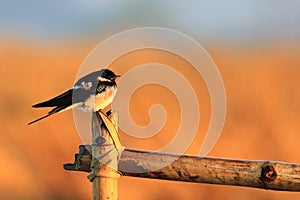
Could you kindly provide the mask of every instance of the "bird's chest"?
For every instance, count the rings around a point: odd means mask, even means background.
[[[103,91],[97,94],[90,95],[78,108],[82,110],[87,112],[98,111],[98,110],[106,108],[112,101],[116,93],[117,88],[113,86],[109,87],[108,87]]]

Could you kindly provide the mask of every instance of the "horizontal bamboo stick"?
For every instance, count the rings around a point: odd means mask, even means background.
[[[300,165],[288,163],[268,161],[237,160],[206,157],[201,157],[186,155],[182,155],[144,151],[129,149],[125,149],[123,152],[119,161],[118,169],[124,176],[128,176],[159,179],[179,181],[215,184],[251,187],[275,190],[290,191],[300,191]],[[79,154],[76,154],[74,164],[65,164],[64,169],[71,170],[89,172],[90,170],[91,158],[90,152],[91,148],[89,145],[84,146],[82,145],[79,149]],[[165,167],[151,171],[149,171],[163,165],[165,164]]]

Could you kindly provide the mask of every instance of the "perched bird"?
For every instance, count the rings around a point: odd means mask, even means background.
[[[117,85],[115,81],[121,75],[117,75],[109,69],[101,69],[101,70],[93,72],[79,79],[71,89],[47,101],[36,104],[31,107],[37,108],[46,107],[54,107],[48,114],[40,118],[33,121],[28,124],[29,125],[54,114],[60,112],[73,108],[77,108],[87,112],[91,112],[106,108],[112,101],[116,93]]]

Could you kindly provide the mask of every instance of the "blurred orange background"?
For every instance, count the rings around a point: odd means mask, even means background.
[[[0,199],[91,199],[91,184],[84,173],[64,171],[62,164],[72,162],[81,142],[74,125],[71,112],[61,113],[28,127],[28,122],[47,113],[47,109],[32,109],[31,105],[61,93],[71,86],[82,62],[91,50],[101,41],[119,30],[107,28],[109,30],[104,34],[86,36],[63,39],[28,36],[24,33],[1,35],[0,56],[0,96],[0,115],[1,123],[0,146],[1,167],[0,174]],[[242,41],[202,39],[198,36],[220,70],[225,86],[227,98],[227,115],[223,131],[219,140],[209,155],[214,157],[259,160],[272,160],[296,163],[300,163],[298,148],[300,139],[300,103],[300,67],[300,50],[298,38],[283,34],[269,41],[253,40],[257,42]],[[300,193],[268,191],[250,188],[188,183],[136,178],[122,177],[119,182],[119,198],[124,199],[228,199],[300,199]],[[118,73],[126,73],[127,69],[121,66],[131,66],[152,61],[158,61],[176,67],[188,76],[192,71],[188,64],[160,52],[148,50],[129,54],[115,61],[110,67]],[[138,124],[143,125],[149,122],[147,110],[152,103],[160,100],[165,104],[164,97],[175,98],[168,90],[155,88],[161,92],[161,100],[148,92],[146,86],[132,96],[139,103],[130,105],[133,118]],[[178,125],[177,102],[166,107],[168,112],[174,112],[159,135],[145,145],[137,145],[135,140],[121,133],[121,139],[130,147],[149,149],[154,149],[167,142]],[[195,141],[186,153],[197,155],[210,119],[210,103],[206,88],[200,76],[196,81],[199,85],[198,95],[201,106],[201,124]],[[144,24],[138,22],[136,27]],[[128,28],[131,26],[127,18]]]

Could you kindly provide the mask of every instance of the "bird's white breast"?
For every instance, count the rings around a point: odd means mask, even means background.
[[[86,112],[98,111],[98,110],[106,108],[112,101],[116,94],[117,88],[113,86],[111,87],[107,87],[105,91],[97,94],[95,95],[90,95],[90,97],[84,102],[77,106],[77,108]]]

